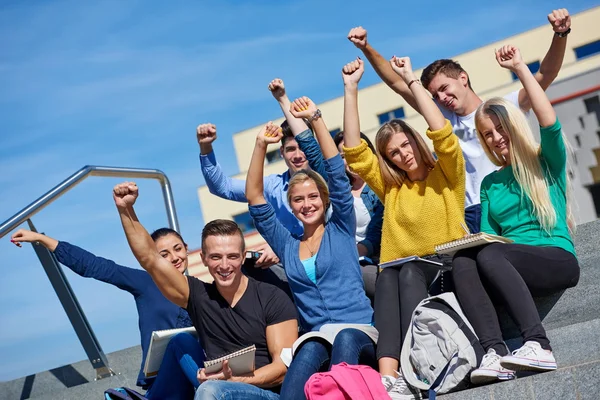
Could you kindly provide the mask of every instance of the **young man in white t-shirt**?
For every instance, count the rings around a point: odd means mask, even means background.
[[[455,61],[442,59],[434,62],[424,69],[421,78],[422,85],[429,90],[445,117],[451,122],[454,132],[459,138],[466,164],[466,183],[465,220],[472,233],[480,231],[480,185],[484,177],[496,169],[486,156],[475,131],[474,120],[475,111],[483,101],[472,89],[467,72]],[[541,87],[546,90],[555,79],[562,65],[571,24],[570,15],[566,9],[557,9],[547,16],[554,32],[551,45],[535,76]],[[416,103],[408,86],[393,70],[389,62],[367,43],[367,31],[361,27],[356,27],[349,32],[348,37],[364,54],[382,80],[393,90],[402,96],[407,103],[417,110]],[[520,107],[525,112],[531,108],[526,92],[522,89],[503,97]]]

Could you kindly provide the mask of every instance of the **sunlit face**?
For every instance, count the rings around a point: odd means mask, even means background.
[[[307,179],[306,181],[292,186],[289,190],[290,205],[292,209],[293,214],[301,221],[304,226],[311,226],[311,225],[323,223],[325,214],[324,205],[316,184],[312,179]]]
[[[175,234],[170,234],[161,237],[155,241],[156,248],[161,256],[166,259],[182,274],[188,267],[188,260],[187,247]]]
[[[239,234],[224,236],[210,236],[206,237],[201,255],[204,264],[208,269],[210,274],[213,278],[216,285],[221,288],[230,288],[239,285],[242,275],[241,268],[244,260],[243,243],[242,239]]]
[[[500,159],[504,159],[508,162],[510,162],[510,138],[509,133],[505,132],[497,116],[493,115],[482,114],[478,121],[478,126],[480,129],[481,135],[489,149]]]
[[[338,150],[344,162],[345,169],[348,174],[353,177],[358,177],[358,174],[354,173],[349,166],[345,158],[343,147],[344,145],[344,141],[342,141],[338,146]]]
[[[285,140],[285,143],[280,148],[281,155],[290,171],[291,175],[292,174],[299,170],[304,169],[308,169],[309,167],[308,161],[303,151],[301,151],[298,144],[296,140],[292,138],[289,138]]]
[[[386,156],[392,163],[405,172],[416,171],[420,166],[422,162],[422,157],[416,142],[412,135],[408,135],[403,132],[393,134],[386,147]]]
[[[461,73],[458,79],[451,78],[442,73],[438,73],[431,81],[427,89],[438,102],[442,106],[448,110],[460,115],[465,115],[465,104],[469,90],[468,83],[468,78],[465,73]]]

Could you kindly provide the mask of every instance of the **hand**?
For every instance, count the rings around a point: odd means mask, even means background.
[[[362,50],[367,46],[367,31],[361,26],[351,29],[347,37],[356,47]]]
[[[270,120],[259,132],[257,136],[257,142],[261,142],[266,145],[276,143],[280,141],[283,136],[282,130],[280,126],[276,125]]]
[[[258,258],[255,263],[255,267],[259,267],[263,269],[267,269],[273,265],[279,263],[280,260],[268,244],[266,243],[254,249],[254,251],[258,251],[262,253],[261,257]]]
[[[514,72],[515,71],[524,65],[519,49],[514,46],[510,45],[505,45],[500,49],[495,51],[496,59],[499,65],[504,68],[508,69]]]
[[[316,105],[308,97],[304,96],[297,99],[292,102],[290,107],[290,111],[292,115],[296,118],[308,118],[312,117],[317,110]]]
[[[197,378],[200,383],[201,384],[209,380],[227,380],[231,379],[233,375],[231,370],[229,366],[229,361],[225,360],[222,365],[222,369],[220,372],[212,374],[206,374],[205,368],[198,369],[197,374]]]
[[[203,124],[199,124],[196,130],[197,132],[197,140],[200,145],[205,144],[210,144],[216,140],[217,136],[216,126],[214,124],[207,123]]]
[[[268,88],[271,92],[274,98],[278,101],[279,101],[285,96],[286,96],[285,88],[283,80],[276,78],[269,83]]]
[[[117,207],[123,209],[133,206],[138,196],[138,189],[137,185],[133,182],[125,182],[115,186],[113,189],[113,196],[115,203]]]
[[[409,57],[399,57],[393,56],[391,60],[390,59],[390,64],[392,68],[404,81],[407,85],[412,80],[416,79],[412,67],[411,62]]]
[[[563,8],[564,9],[560,9],[554,10],[547,16],[548,20],[552,27],[555,32],[562,33],[567,31],[571,26],[571,18],[569,14],[568,10]]]
[[[345,65],[342,70],[342,74],[344,85],[348,86],[351,85],[357,86],[364,72],[364,62],[358,56],[357,59]]]
[[[41,236],[41,234],[24,229],[20,229],[12,235],[10,240],[18,247],[22,247],[22,242],[30,243],[38,241]]]

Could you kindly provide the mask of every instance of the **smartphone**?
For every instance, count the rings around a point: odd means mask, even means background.
[[[257,260],[261,257],[262,253],[263,252],[255,251],[246,251],[246,259],[251,259],[255,261]]]

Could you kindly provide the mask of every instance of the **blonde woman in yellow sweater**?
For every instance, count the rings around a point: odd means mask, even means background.
[[[458,139],[453,133],[450,123],[446,120],[413,72],[409,58],[394,57],[390,62],[393,69],[406,82],[414,97],[420,113],[428,124],[427,136],[431,139],[437,157],[436,161],[421,135],[402,120],[395,119],[382,125],[376,136],[376,155],[371,151],[365,142],[361,141],[357,99],[358,83],[364,71],[364,65],[360,57],[343,67],[343,78],[345,87],[344,102],[345,157],[350,167],[374,190],[385,206],[381,246],[381,262],[414,255],[433,258],[435,245],[462,237],[464,233],[461,224],[464,220],[465,182],[465,165]],[[427,297],[427,290],[438,271],[421,262],[414,262],[384,269],[378,278],[375,297],[375,324],[380,334],[378,342],[377,355],[382,381],[393,399],[415,398],[419,393],[412,393],[399,373],[399,359],[402,343],[410,324],[412,312],[420,301]]]

